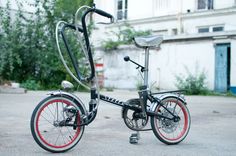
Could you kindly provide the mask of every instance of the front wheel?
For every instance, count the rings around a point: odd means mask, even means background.
[[[69,125],[70,124],[75,124],[80,125],[81,121],[82,121],[81,116],[84,112],[84,111],[80,104],[75,101],[69,97],[63,95],[57,96],[56,94],[55,96],[51,96],[47,98],[40,102],[34,110],[31,119],[31,132],[35,141],[40,146],[44,149],[51,152],[64,152],[74,147],[78,143],[82,136],[84,131],[84,126],[66,126],[65,124]]]
[[[184,140],[188,133],[189,132],[191,120],[189,111],[185,104],[179,99],[172,97],[167,97],[161,101],[161,104],[158,104],[155,109],[155,113],[157,113],[163,116],[168,117],[166,118],[153,116],[152,118],[151,116],[151,123],[152,129],[156,137],[162,142],[169,145],[177,144],[183,140]],[[173,120],[173,116],[172,114],[179,117],[177,121]]]

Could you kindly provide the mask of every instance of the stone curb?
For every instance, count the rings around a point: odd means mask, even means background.
[[[0,86],[0,93],[13,94],[23,94],[27,92],[27,90],[23,88],[15,88],[8,86]]]

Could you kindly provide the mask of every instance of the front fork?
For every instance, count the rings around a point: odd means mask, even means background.
[[[87,125],[88,124],[90,123],[96,118],[97,112],[97,107],[96,109],[97,105],[97,101],[96,98],[98,98],[97,95],[95,87],[94,89],[91,89],[91,99],[89,103],[89,115],[88,115],[86,120],[88,121],[85,121]]]
[[[97,99],[96,101],[97,96],[96,91],[95,89],[91,89],[91,99],[89,103],[89,111],[83,115],[81,116],[82,120],[83,121],[79,124],[77,124],[78,122],[78,112],[76,112],[76,116],[75,119],[74,124],[69,124],[67,123],[63,125],[65,126],[73,126],[74,129],[76,129],[76,127],[81,126],[87,125],[91,123],[96,117],[97,113]]]

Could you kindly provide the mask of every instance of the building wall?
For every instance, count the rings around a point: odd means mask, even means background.
[[[181,76],[179,75],[188,76],[188,71],[193,74],[199,73],[205,71],[207,79],[207,84],[210,89],[213,89],[214,85],[214,59],[207,59],[210,58],[214,58],[214,54],[215,55],[212,41],[207,40],[201,42],[197,41],[177,42],[169,43],[165,43],[161,45],[161,50],[156,53],[151,62],[152,71],[158,70],[157,78],[151,76],[152,81],[156,79],[160,78],[159,83],[159,88],[164,89],[174,89],[176,81],[175,75]]]
[[[193,12],[187,13],[180,15],[173,15],[161,17],[145,18],[138,19],[125,21],[137,30],[152,30],[154,34],[159,35],[172,36],[182,34],[189,35],[198,33],[198,28],[203,27],[210,27],[212,33],[212,27],[217,26],[223,26],[225,31],[236,31],[236,21],[231,19],[236,19],[236,7],[227,9],[219,10],[214,10],[197,12]],[[114,39],[114,35],[108,33],[112,31],[117,31],[117,28],[122,26],[125,22],[118,22],[113,25],[109,26],[105,26],[99,25],[99,30],[94,31],[93,41],[97,45],[101,44],[101,41],[109,38]],[[99,16],[95,16],[95,21],[101,21],[106,19]],[[177,34],[173,34],[173,30],[177,29]],[[104,35],[105,31],[107,33]]]
[[[156,17],[172,15],[176,15],[179,13],[196,12],[200,12],[197,8],[197,0],[137,0],[128,0],[128,20],[142,19],[143,18]],[[96,4],[97,8],[107,11],[116,16],[117,0],[94,0],[95,5]],[[231,7],[236,6],[236,4],[235,0],[224,0],[226,1],[220,0],[214,0],[214,10],[217,9],[222,9]]]
[[[163,35],[165,41],[161,46],[161,50],[152,50],[150,53],[150,66],[149,83],[152,87],[156,87],[162,89],[176,89],[175,83],[176,83],[175,75],[187,75],[186,68],[193,74],[197,72],[205,71],[207,80],[207,87],[213,90],[215,86],[215,44],[220,43],[231,43],[231,73],[230,78],[231,86],[236,86],[236,57],[236,20],[236,9],[235,0],[230,0],[224,1],[218,0],[214,0],[214,10],[197,10],[197,0],[139,0],[139,2],[132,0],[128,0],[128,20],[125,21],[137,30],[152,30],[155,35]],[[143,64],[144,58],[144,51],[135,48],[127,49],[122,48],[117,51],[111,52],[114,54],[106,55],[103,54],[105,71],[105,86],[121,88],[135,88],[140,82],[139,76],[133,65],[123,61],[123,56],[128,55],[134,60]],[[117,31],[117,28],[124,25],[124,21],[119,21],[113,25],[100,27],[99,31],[95,31],[96,36],[92,38],[94,42],[99,48],[101,41],[110,38],[114,39],[114,35],[107,33],[104,36],[104,32]],[[224,32],[212,32],[213,26],[224,26]],[[210,27],[210,32],[206,33],[198,33],[198,28],[202,27]],[[108,5],[108,3],[104,4],[99,0],[94,0],[100,2],[100,9]],[[115,13],[115,8],[110,7],[110,12]],[[115,1],[113,1],[109,4],[115,5]],[[177,29],[177,33],[173,32]]]
[[[138,62],[139,62],[141,51],[133,46],[123,46],[117,51],[108,51],[110,52],[98,51],[97,50],[95,58],[102,58],[99,63],[105,64],[104,65],[104,70],[103,68],[104,74],[104,86],[107,87],[127,89],[134,88],[140,83],[141,79],[141,78],[137,70],[135,70],[136,66],[128,62],[125,62],[123,58],[126,56],[130,56],[130,58]]]
[[[153,16],[153,0],[139,0],[137,3],[137,0],[128,0],[128,18],[129,20],[136,19],[151,17]]]
[[[29,12],[27,13],[33,12],[35,11],[35,7],[34,5],[35,1],[33,0],[9,0],[10,3],[10,7],[12,11],[14,11],[18,10],[18,5],[20,6],[23,12]],[[1,0],[0,3],[0,7],[6,8],[6,5],[8,1],[6,0]],[[21,2],[21,6],[20,4]]]
[[[234,37],[231,42],[231,76],[230,83],[231,81],[231,86],[236,87],[236,38]]]
[[[169,43],[163,43],[160,50],[150,50],[149,75],[149,81],[150,87],[153,87],[163,89],[176,89],[175,82],[176,84],[176,75],[181,76],[179,75],[187,76],[188,71],[193,74],[199,73],[204,71],[206,73],[207,81],[207,85],[209,89],[214,89],[214,73],[215,61],[214,63],[215,52],[212,40],[207,40],[202,42],[196,41]],[[124,46],[121,50],[113,51],[109,54],[99,54],[103,59],[104,66],[105,84],[106,87],[124,88],[136,88],[136,86],[142,82],[142,80],[138,72],[135,68],[136,66],[129,62],[124,62],[123,57],[127,55],[133,60],[143,65],[144,63],[144,51],[140,49],[130,46],[134,48],[129,48],[129,46]],[[190,54],[193,50],[196,52],[194,54]]]
[[[235,6],[236,3],[235,0],[223,0],[225,1],[219,0],[215,0],[214,3],[215,3],[214,6],[215,9],[227,8],[230,7]]]
[[[236,21],[232,20],[233,19],[236,17],[236,13],[235,8],[233,13],[230,11],[223,12],[220,14],[208,14],[198,15],[197,17],[193,16],[189,16],[183,17],[183,25],[184,33],[187,34],[194,34],[198,33],[198,29],[199,27],[210,26],[224,26],[224,31],[232,31],[236,30]],[[212,13],[214,13],[213,11]]]

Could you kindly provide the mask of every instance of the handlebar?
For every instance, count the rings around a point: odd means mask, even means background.
[[[100,15],[108,18],[113,19],[113,16],[110,14],[106,12],[99,9],[94,8],[94,12],[95,12]]]
[[[113,16],[108,13],[105,12],[101,10],[94,8],[90,8],[92,9],[88,9],[82,16],[82,24],[83,32],[84,36],[87,49],[89,62],[90,62],[91,72],[90,76],[85,80],[90,81],[95,77],[95,69],[93,60],[92,55],[90,44],[90,43],[87,30],[86,22],[85,20],[88,13],[93,12],[94,12],[100,15],[111,19],[112,20],[113,20]]]
[[[114,21],[114,19],[112,15],[106,12],[99,9],[93,8],[88,8],[83,14],[81,19],[82,27],[76,25],[65,23],[60,32],[64,43],[67,51],[71,60],[76,73],[76,75],[80,81],[91,81],[95,76],[95,68],[92,54],[90,44],[87,28],[86,21],[86,17],[89,13],[93,12],[105,17],[110,18],[112,24]],[[87,52],[88,56],[88,60],[90,64],[91,73],[90,74],[88,77],[83,77],[78,68],[78,62],[76,58],[71,51],[69,47],[68,42],[64,33],[64,30],[67,28],[71,28],[69,29],[77,30],[83,34],[85,42]]]

